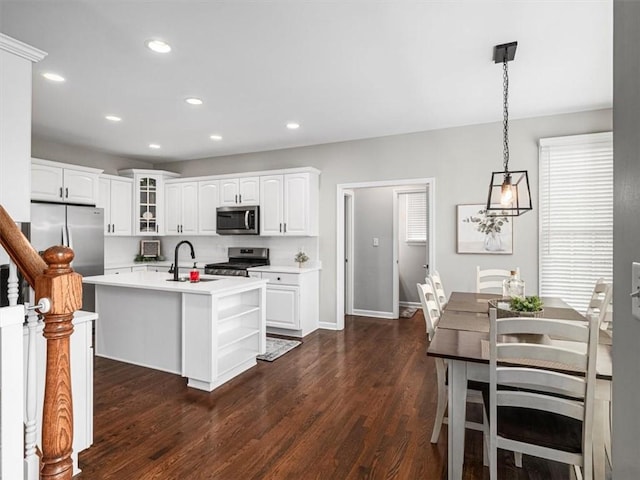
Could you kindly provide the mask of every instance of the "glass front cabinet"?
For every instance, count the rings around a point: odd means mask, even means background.
[[[127,169],[119,171],[119,174],[134,178],[134,196],[136,204],[134,208],[134,235],[145,236],[154,236],[165,234],[164,215],[164,180],[178,177],[178,174],[171,172],[156,170]]]

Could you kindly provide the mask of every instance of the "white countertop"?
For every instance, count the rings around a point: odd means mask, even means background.
[[[182,282],[167,281],[174,275],[160,272],[133,272],[129,273],[83,277],[83,282],[90,284],[120,287],[135,288],[183,293],[218,295],[240,288],[251,287],[258,287],[266,284],[267,280],[245,277],[230,277],[202,275],[201,278],[216,280],[192,283],[188,281]]]
[[[261,272],[283,273],[287,273],[298,274],[317,271],[321,270],[321,268],[317,266],[302,267],[294,266],[284,266],[270,265],[268,266],[252,267],[247,269],[248,271]]]

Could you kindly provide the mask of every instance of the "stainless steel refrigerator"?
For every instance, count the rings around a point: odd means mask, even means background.
[[[35,249],[41,252],[54,245],[63,245],[72,248],[75,254],[72,266],[74,270],[84,276],[104,274],[104,209],[91,206],[82,206],[47,203],[31,203],[31,224],[23,224],[23,231]],[[94,285],[83,284],[83,304],[82,309],[88,311],[95,311]]]

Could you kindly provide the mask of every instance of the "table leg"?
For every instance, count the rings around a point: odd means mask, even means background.
[[[448,406],[448,480],[458,480],[462,479],[464,456],[466,409],[467,385],[467,379],[466,362],[457,360],[450,360],[448,371],[449,380],[448,393],[449,397]]]

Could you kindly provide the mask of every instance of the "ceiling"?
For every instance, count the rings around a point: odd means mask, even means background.
[[[296,0],[248,1],[141,0],[17,1],[0,0],[0,31],[49,53],[33,70],[33,133],[45,138],[157,163],[367,138],[496,121],[502,118],[502,68],[492,62],[493,45],[517,40],[516,60],[509,63],[511,119],[612,107],[613,1],[513,1]],[[145,48],[148,39],[161,39],[172,45],[171,53],[162,55]],[[40,75],[50,71],[66,77],[65,83],[52,83]],[[193,96],[203,99],[203,106],[188,105],[183,99]],[[104,119],[110,113],[123,119],[115,124]],[[287,122],[299,122],[299,130],[286,129]],[[220,142],[209,139],[212,133],[224,137]],[[161,144],[160,150],[150,150],[149,143]]]

